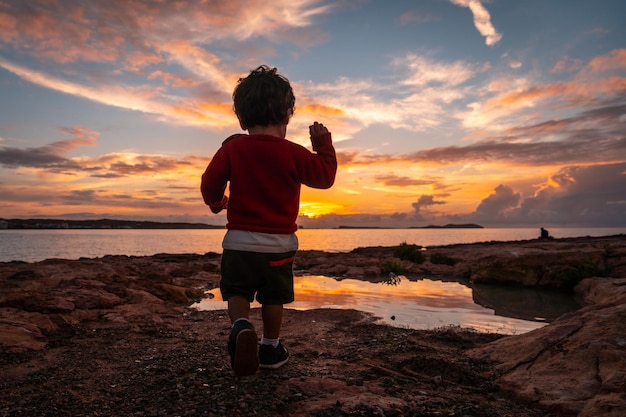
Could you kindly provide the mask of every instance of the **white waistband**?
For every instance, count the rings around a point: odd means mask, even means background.
[[[265,253],[280,253],[294,251],[298,250],[298,240],[295,233],[289,234],[271,234],[240,230],[228,230],[223,240],[222,245],[223,249],[246,251]]]

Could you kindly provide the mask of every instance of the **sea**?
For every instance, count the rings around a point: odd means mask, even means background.
[[[471,286],[452,280],[427,277],[398,277],[393,285],[375,284],[348,277],[303,276],[295,278],[296,301],[287,307],[301,310],[320,308],[357,309],[371,314],[384,324],[415,329],[431,329],[450,326],[457,326],[477,331],[505,334],[521,334],[543,327],[564,313],[580,308],[581,302],[570,294],[497,286]],[[22,261],[36,262],[48,259],[64,259],[97,258],[109,255],[148,256],[163,253],[172,254],[222,252],[221,243],[225,229],[213,229],[140,230],[134,229],[62,229],[48,230],[32,229],[24,230],[8,229],[0,231],[0,262]],[[478,242],[530,240],[539,237],[540,228],[498,228],[454,229],[438,228],[434,229],[302,229],[297,232],[301,250],[321,250],[329,252],[348,252],[358,247],[393,246],[405,243],[427,247]],[[558,238],[591,236],[595,237],[626,234],[626,227],[618,228],[548,228],[551,236]],[[201,310],[220,310],[226,308],[226,303],[220,299],[219,289],[209,289],[205,298],[191,307]]]
[[[0,231],[0,262],[17,261],[35,262],[51,258],[71,259],[94,258],[110,255],[149,256],[161,253],[177,254],[184,253],[204,254],[210,252],[222,253],[221,242],[225,233],[224,229],[151,229],[145,230],[127,229],[6,229]],[[321,250],[331,252],[347,252],[359,247],[382,246],[393,246],[403,243],[420,245],[424,247],[476,242],[528,240],[539,237],[540,228],[475,228],[471,229],[453,228],[426,228],[424,229],[301,229],[297,232],[300,250]],[[606,236],[626,233],[626,227],[619,228],[548,228],[550,235],[556,238],[592,236]]]

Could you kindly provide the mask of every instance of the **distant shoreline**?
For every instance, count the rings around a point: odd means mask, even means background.
[[[87,220],[64,220],[42,219],[0,219],[0,229],[69,229],[132,229],[136,230],[157,229],[224,229],[226,226],[213,225],[198,223],[173,222],[171,223],[146,221],[112,220],[112,219]]]
[[[363,226],[338,226],[337,229],[481,229],[485,227],[477,224],[447,224],[442,226],[438,225],[418,226],[411,226],[404,228],[383,227]]]
[[[136,230],[159,229],[225,229],[225,226],[200,223],[170,222],[137,221],[125,220],[102,219],[94,220],[68,220],[46,219],[0,219],[0,229],[17,229],[21,230],[28,229],[48,230],[83,229],[129,229]],[[354,226],[340,225],[334,229],[379,229],[383,230],[398,229],[481,229],[485,227],[477,224],[447,224],[441,226],[437,225],[419,226],[412,226],[404,228],[361,226]]]

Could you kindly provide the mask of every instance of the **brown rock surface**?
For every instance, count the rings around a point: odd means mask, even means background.
[[[425,262],[417,263],[400,259],[390,247],[355,248],[347,257],[345,253],[327,253],[319,251],[300,251],[296,261],[301,274],[320,275],[335,277],[365,277],[371,280],[385,280],[384,265],[394,264],[401,267],[409,278],[422,276],[464,280],[469,283],[502,283],[539,288],[558,289],[571,289],[584,278],[600,276],[626,277],[626,234],[595,238],[537,239],[525,241],[505,242],[490,242],[427,247],[422,250]]]
[[[160,321],[158,315],[169,310],[182,311],[183,307],[202,297],[205,290],[216,286],[219,280],[219,254],[201,255],[159,255],[152,257],[107,256],[100,259],[85,259],[74,261],[54,259],[31,264],[20,262],[1,263],[0,269],[0,325],[4,330],[0,336],[0,346],[9,351],[41,350],[47,346],[46,337],[59,329],[92,321],[104,321],[131,322],[144,319],[147,314],[152,314],[150,320]]]
[[[563,412],[581,417],[604,416],[623,416],[626,409],[626,279],[591,278],[583,281],[576,287],[590,304],[578,311],[564,315],[549,325],[522,335],[508,337],[469,351],[469,357],[492,360],[497,363],[496,369],[500,374],[498,381],[502,388],[524,398]]]
[[[576,287],[590,304],[579,311],[565,315],[544,328],[523,335],[507,337],[475,333],[452,327],[427,332],[376,325],[366,314],[348,310],[286,311],[282,337],[293,356],[286,366],[274,372],[262,372],[250,378],[233,378],[224,345],[230,328],[224,311],[195,311],[188,306],[218,282],[219,254],[202,255],[158,255],[151,257],[112,256],[74,261],[52,260],[31,264],[15,262],[0,264],[0,416],[115,415],[156,416],[182,415],[197,416],[279,415],[286,416],[517,416],[614,415],[625,407],[625,280],[606,278],[585,279]],[[393,248],[366,248],[342,255],[305,250],[298,255],[297,274],[332,275],[322,272],[332,267],[336,274],[375,281],[387,279],[376,274],[386,262],[396,262],[415,275],[470,280],[494,263],[510,265],[539,253],[548,253],[557,258],[564,252],[581,254],[581,259],[603,259],[597,267],[617,278],[624,278],[624,236],[608,238],[493,243],[427,248],[427,261],[421,264],[395,258]],[[434,252],[456,259],[454,265],[432,263],[428,258]],[[252,320],[260,327],[260,312],[254,309]]]

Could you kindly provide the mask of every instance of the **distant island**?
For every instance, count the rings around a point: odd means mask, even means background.
[[[410,227],[413,228],[434,229],[446,228],[461,229],[467,229],[484,228],[483,226],[476,224],[449,224],[441,226],[435,225],[430,225],[422,227]]]
[[[111,219],[87,220],[66,220],[44,219],[0,219],[0,229],[224,229],[226,226],[221,226],[198,223],[172,222],[173,223],[146,221],[115,220]]]
[[[69,220],[47,219],[0,219],[0,229],[225,229],[224,225],[213,225],[201,223],[169,222],[139,221],[106,219],[88,220]],[[484,228],[483,226],[475,224],[447,224],[442,226],[436,225],[420,226],[412,226],[404,229],[469,229]],[[354,226],[340,225],[336,229],[400,229],[402,228],[367,226]],[[301,225],[299,229],[305,229]]]
[[[483,226],[476,224],[447,224],[442,226],[438,225],[419,226],[415,226],[407,227],[407,229],[469,229],[484,228]],[[396,229],[392,227],[385,227],[363,226],[348,226],[343,225],[336,227],[339,229]]]

